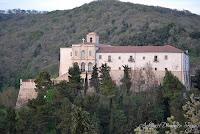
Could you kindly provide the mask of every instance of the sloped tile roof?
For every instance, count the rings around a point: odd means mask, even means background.
[[[170,45],[158,46],[116,46],[106,45],[100,44],[98,47],[97,53],[144,53],[155,52],[160,53],[158,52],[163,53],[165,52],[170,53],[183,53],[184,51],[175,47]]]

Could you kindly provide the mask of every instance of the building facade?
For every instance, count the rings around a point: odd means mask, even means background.
[[[113,80],[116,84],[120,84],[120,81],[123,76],[123,66],[126,65],[131,68],[131,73],[135,75],[135,72],[144,72],[150,67],[152,72],[156,75],[152,83],[161,83],[165,75],[165,70],[171,71],[183,84],[188,89],[190,88],[189,65],[189,58],[188,53],[184,51],[176,48],[170,45],[160,46],[115,46],[103,44],[99,44],[99,37],[96,33],[92,32],[92,33],[87,34],[86,39],[87,40],[83,39],[82,43],[76,44],[72,44],[72,46],[67,48],[60,48],[60,58],[59,77],[51,80],[58,82],[64,80],[68,80],[68,69],[73,66],[73,63],[77,63],[82,73],[82,78],[85,78],[86,71],[88,74],[88,78],[92,77],[91,76],[92,70],[95,63],[99,68],[103,64],[107,64],[110,68],[110,74]],[[35,85],[34,80],[20,80],[20,89],[18,97],[16,106],[19,107],[26,103],[30,99],[34,98],[38,95],[35,91]],[[138,75],[139,79],[142,76]],[[133,76],[134,78],[137,76]]]
[[[187,53],[170,45],[160,46],[114,46],[102,44],[99,43],[99,36],[93,32],[86,35],[86,42],[83,38],[83,42],[79,44],[73,44],[71,48],[60,48],[60,62],[59,77],[61,78],[68,79],[68,68],[72,67],[73,63],[77,63],[82,71],[82,77],[84,78],[85,73],[88,72],[90,77],[90,75],[93,67],[96,63],[99,68],[101,65],[106,63],[110,68],[110,73],[112,78],[116,83],[120,83],[120,81],[123,76],[123,65],[128,65],[132,71],[139,70],[145,70],[147,65],[151,65],[152,70],[154,73],[157,80],[157,83],[161,83],[165,74],[165,70],[171,71],[174,75],[178,77],[181,82],[185,85],[188,90],[190,85],[189,72],[190,68],[189,67],[189,57]]]

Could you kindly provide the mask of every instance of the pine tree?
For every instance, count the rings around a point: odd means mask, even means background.
[[[102,66],[100,68],[100,90],[101,94],[105,95],[106,96],[113,96],[115,93],[115,85],[112,80],[109,71],[110,73],[110,67],[107,66],[107,64],[102,64]]]
[[[99,94],[99,83],[98,70],[96,63],[93,67],[93,69],[90,81],[90,86],[93,87],[94,87],[94,88],[97,94],[98,92]]]
[[[112,80],[110,74],[110,67],[107,66],[107,64],[102,64],[102,66],[100,68],[100,91],[102,95],[104,95],[109,98],[109,108],[110,112],[109,127],[109,133],[111,134],[113,130],[113,111],[112,113],[113,107],[112,109],[113,103],[113,97],[114,97],[116,93],[116,89],[115,85]]]
[[[76,94],[79,93],[82,88],[82,85],[81,72],[77,63],[75,63],[74,62],[73,67],[69,68],[68,72],[69,76],[68,75],[69,80],[69,84]]]
[[[87,93],[88,87],[88,76],[86,71],[86,75],[84,83],[84,95],[88,94]]]
[[[165,76],[163,82],[163,87],[167,90],[180,90],[184,89],[184,85],[180,82],[178,78],[171,73],[170,71],[166,71]]]
[[[162,90],[165,103],[166,109],[165,114],[168,115],[170,114],[176,117],[176,119],[181,119],[183,118],[183,114],[181,112],[181,108],[183,104],[184,100],[183,101],[182,93],[185,89],[184,85],[180,82],[178,78],[171,73],[170,71],[166,71],[166,73],[163,82],[163,90]]]
[[[124,75],[122,79],[121,78],[122,86],[123,87],[126,89],[127,94],[131,93],[130,92],[130,89],[132,84],[130,76],[129,72],[130,74],[130,67],[129,69],[128,65],[124,65],[126,66],[123,66],[124,70]]]
[[[72,134],[97,134],[99,130],[98,130],[97,126],[97,122],[91,118],[91,116],[87,111],[81,110],[83,109],[74,105],[72,106],[71,119],[71,130]]]
[[[41,72],[37,77],[35,81],[34,81],[36,85],[36,91],[37,91],[39,96],[45,94],[43,93],[47,93],[45,92],[52,87],[53,83],[52,83],[50,74],[47,72]]]
[[[170,71],[166,71],[166,72],[165,76],[163,80],[164,96],[170,99],[171,100],[175,99],[180,95],[181,91],[183,91],[185,89],[184,85],[180,82],[178,78],[171,73]]]

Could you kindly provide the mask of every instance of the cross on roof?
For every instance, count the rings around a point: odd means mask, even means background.
[[[82,42],[83,40],[83,45],[85,43],[85,39],[83,37]]]

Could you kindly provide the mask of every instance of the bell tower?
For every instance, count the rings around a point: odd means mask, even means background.
[[[94,32],[90,32],[92,33],[88,33],[86,39],[87,37],[87,43],[99,44],[99,36]]]

